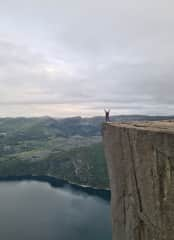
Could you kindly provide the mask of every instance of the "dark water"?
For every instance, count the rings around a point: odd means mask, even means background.
[[[96,195],[88,193],[75,189],[71,185],[66,185],[62,187],[52,187],[49,183],[36,181],[4,181],[0,183],[0,239],[5,240],[75,240],[111,240],[110,206],[109,202],[105,198],[105,194],[103,191],[103,199],[100,192],[100,197]]]

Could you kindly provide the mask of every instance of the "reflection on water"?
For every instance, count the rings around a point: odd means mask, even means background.
[[[69,185],[57,188],[53,187],[49,183],[34,181],[19,181],[11,182],[0,182],[0,239],[5,240],[33,240],[37,239],[46,240],[69,240],[73,239],[78,240],[111,240],[111,234],[110,211],[109,201],[105,200],[100,197],[92,195],[73,188]]]

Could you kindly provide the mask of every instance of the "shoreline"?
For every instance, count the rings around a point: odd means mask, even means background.
[[[8,176],[0,176],[0,181],[26,181],[36,181],[45,182],[49,183],[52,187],[58,188],[58,187],[62,188],[67,186],[68,184],[73,190],[80,191],[87,193],[91,195],[99,196],[104,199],[110,201],[111,195],[110,189],[106,188],[102,189],[102,188],[93,187],[86,185],[74,183],[67,180],[58,179],[57,177],[49,175],[27,175],[15,176],[12,175]]]

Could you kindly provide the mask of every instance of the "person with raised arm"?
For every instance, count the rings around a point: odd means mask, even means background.
[[[110,122],[110,118],[109,113],[110,115],[110,109],[106,110],[108,109],[104,109],[105,113],[105,120],[106,122]]]

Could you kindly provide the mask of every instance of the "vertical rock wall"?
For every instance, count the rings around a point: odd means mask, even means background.
[[[103,131],[103,140],[105,149],[105,153],[108,165],[112,195],[112,213],[113,235],[113,240],[174,240],[174,182],[173,178],[174,168],[174,122],[155,122],[153,123],[146,123],[108,124],[104,124]]]

